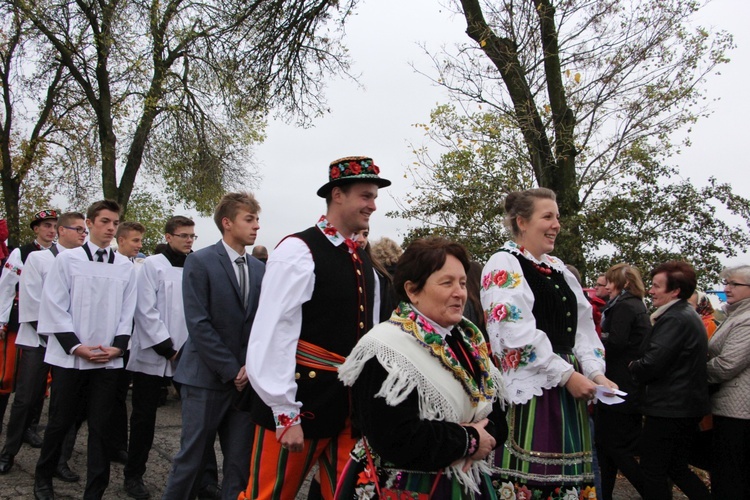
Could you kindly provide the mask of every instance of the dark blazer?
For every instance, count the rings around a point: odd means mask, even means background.
[[[233,381],[245,362],[248,339],[258,304],[261,282],[266,267],[258,260],[246,253],[249,275],[248,287],[249,291],[247,310],[243,311],[239,285],[236,277],[234,264],[230,259],[223,244],[221,240],[213,246],[202,249],[189,255],[185,261],[182,286],[184,307],[188,332],[188,339],[183,348],[174,378],[176,382],[202,388],[218,390],[234,389]]]
[[[642,356],[630,365],[630,370],[637,382],[643,385],[641,397],[641,407],[643,415],[672,418],[702,417],[710,412],[707,378],[707,337],[705,327],[700,317],[686,300],[681,299],[666,310],[655,322],[651,333],[646,341]]]

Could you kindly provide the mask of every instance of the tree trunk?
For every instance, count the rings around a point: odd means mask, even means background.
[[[518,126],[524,138],[538,185],[552,189],[556,193],[564,230],[564,236],[555,253],[584,273],[586,265],[582,245],[580,226],[577,220],[580,210],[575,159],[576,152],[574,138],[575,116],[567,105],[558,52],[557,34],[554,19],[554,9],[548,0],[535,0],[540,23],[540,32],[545,54],[544,64],[555,132],[554,152],[519,59],[515,42],[511,39],[498,37],[486,22],[478,0],[461,0],[467,24],[467,35],[478,42],[483,51],[500,73],[512,101]]]

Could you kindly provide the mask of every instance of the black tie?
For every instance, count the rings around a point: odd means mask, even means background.
[[[96,251],[97,257],[98,255],[97,262],[104,262],[104,256],[107,252],[107,251],[103,249],[99,249]]]
[[[242,299],[243,307],[246,308],[247,304],[247,274],[245,270],[245,260],[244,256],[239,256],[235,261],[239,269],[239,280],[240,292]]]

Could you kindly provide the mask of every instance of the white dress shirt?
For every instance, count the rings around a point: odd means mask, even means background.
[[[297,237],[286,237],[271,254],[266,265],[266,270],[262,284],[258,308],[251,332],[246,359],[246,369],[252,386],[264,402],[272,409],[274,416],[298,414],[302,405],[296,398],[297,385],[295,380],[296,352],[302,325],[302,305],[311,299],[315,284],[314,261],[307,244]],[[380,292],[376,274],[373,269],[375,289],[373,316],[374,324],[379,323]],[[343,238],[338,238],[338,244],[344,244]]]

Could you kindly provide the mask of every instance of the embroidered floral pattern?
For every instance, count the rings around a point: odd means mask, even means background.
[[[316,225],[334,245],[338,245],[343,241],[347,246],[349,250],[349,253],[353,255],[354,260],[358,260],[356,259],[358,245],[352,240],[343,236],[334,225],[330,223],[325,216],[321,216]]]
[[[522,246],[520,246],[512,241],[508,241],[501,250],[502,251],[518,254],[524,257],[541,273],[548,276],[554,271],[561,273],[564,266],[561,260],[545,254],[543,257],[544,261],[540,261],[536,258]]]
[[[6,262],[4,266],[5,268],[18,275],[22,274],[21,273],[21,269],[18,267]]]
[[[584,490],[576,487],[559,487],[554,489],[546,498],[542,490],[522,484],[514,483],[508,481],[504,482],[492,481],[497,493],[498,499],[503,500],[594,500],[597,498],[595,488],[589,485]]]
[[[364,500],[374,498],[376,494],[376,488],[373,475],[368,467],[358,475],[357,483],[354,490],[357,499]]]
[[[389,321],[398,326],[405,332],[415,337],[420,344],[429,350],[432,355],[440,360],[445,367],[450,370],[454,377],[461,382],[473,405],[483,401],[492,401],[496,392],[495,386],[490,374],[491,363],[488,352],[488,348],[480,331],[470,322],[463,320],[457,326],[466,338],[464,345],[469,356],[473,357],[480,370],[480,384],[476,382],[470,373],[463,368],[449,345],[445,342],[426,319],[415,312],[408,303],[401,302],[391,317]]]
[[[367,176],[378,175],[380,172],[379,167],[373,163],[372,159],[363,159],[361,160],[352,160],[344,161],[331,165],[329,173],[330,179],[333,180],[344,177],[355,176]]]
[[[522,319],[521,310],[520,308],[512,304],[506,303],[491,303],[490,308],[485,311],[485,315],[488,323],[504,322],[515,322]]]
[[[535,346],[529,344],[521,348],[507,349],[508,348],[502,350],[499,357],[502,371],[506,372],[523,367],[536,360]]]
[[[595,500],[597,497],[596,488],[591,486],[588,486],[580,492],[580,500]]]
[[[521,282],[522,277],[520,273],[513,272],[509,272],[506,270],[499,270],[495,271],[492,271],[482,278],[482,287],[486,290],[494,286],[500,288],[516,288]]]
[[[277,428],[284,428],[289,426],[293,424],[297,420],[299,420],[299,414],[296,412],[291,412],[287,414],[282,413],[274,416],[275,422]]]

